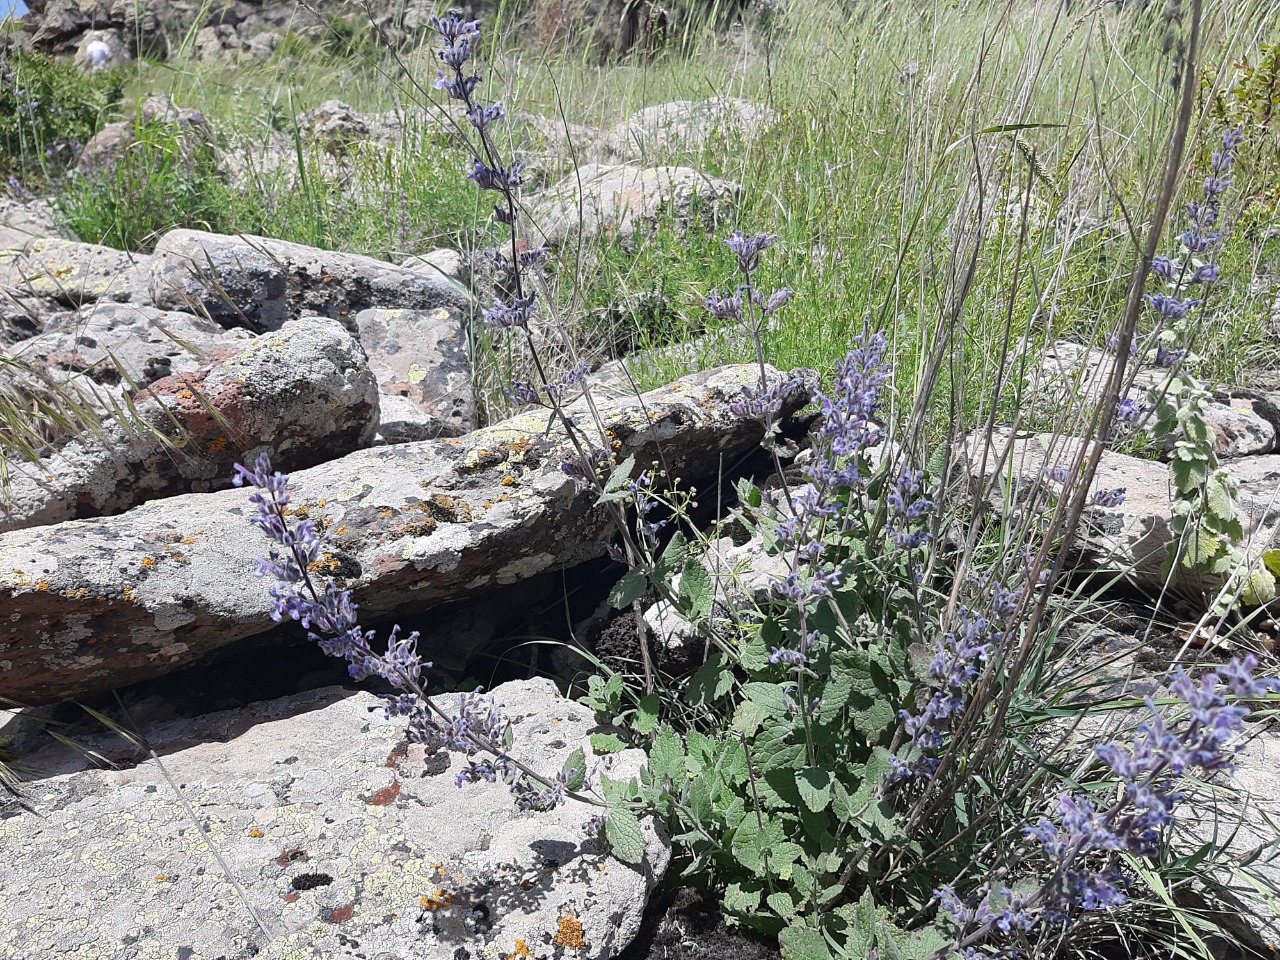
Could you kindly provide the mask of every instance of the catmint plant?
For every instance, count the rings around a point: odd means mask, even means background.
[[[1152,412],[1156,435],[1172,437],[1170,466],[1174,487],[1173,507],[1176,556],[1171,561],[1188,571],[1227,577],[1237,572],[1244,558],[1235,545],[1244,534],[1236,507],[1237,486],[1229,471],[1219,466],[1215,448],[1215,434],[1207,419],[1212,395],[1186,368],[1195,359],[1190,352],[1190,319],[1203,305],[1209,291],[1220,280],[1221,268],[1214,260],[1222,247],[1221,200],[1232,186],[1231,170],[1245,137],[1237,130],[1228,130],[1212,156],[1207,174],[1201,182],[1200,196],[1185,206],[1185,227],[1178,236],[1181,251],[1177,257],[1159,256],[1152,261],[1151,277],[1163,287],[1144,296],[1155,324],[1145,339],[1132,343],[1134,358],[1158,368],[1170,368],[1170,374],[1152,391],[1147,405],[1125,397],[1116,413],[1121,422],[1133,422]]]

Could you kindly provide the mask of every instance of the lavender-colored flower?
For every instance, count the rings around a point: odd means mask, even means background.
[[[666,520],[649,520],[648,515],[661,503],[652,493],[653,477],[649,470],[644,470],[633,480],[628,482],[627,487],[637,513],[637,529],[641,538],[650,549],[657,546],[657,532],[668,524]]]
[[[1130,398],[1126,398],[1118,402],[1116,409],[1116,419],[1121,422],[1130,423],[1136,421],[1150,409],[1149,405],[1140,403]]]
[[[771,246],[777,236],[762,233],[746,234],[740,230],[736,230],[727,243],[731,251],[737,256],[741,272],[748,275],[757,268],[760,254]]]
[[[455,12],[450,12],[443,17],[433,16],[429,17],[429,24],[447,44],[451,45],[462,39],[477,42],[480,38],[480,20],[468,21]]]
[[[482,131],[505,117],[506,113],[500,101],[488,106],[473,104],[467,111],[468,119],[475,128]]]
[[[784,287],[771,294],[764,306],[764,316],[770,316],[787,305],[793,299],[795,295],[794,291],[789,288]]]
[[[1198,299],[1182,299],[1161,294],[1148,294],[1143,297],[1164,321],[1179,320],[1184,319],[1193,309],[1203,302]]]
[[[493,306],[484,314],[484,323],[502,329],[508,329],[516,327],[527,330],[534,309],[535,293],[526,298],[513,300],[510,304],[495,299]]]
[[[1094,491],[1089,499],[1091,505],[1107,508],[1115,508],[1123,505],[1126,499],[1126,488],[1122,488]]]
[[[707,311],[719,320],[741,320],[743,303],[741,286],[738,291],[732,295],[722,297],[718,289],[708,296],[706,302]]]
[[[467,175],[483,190],[496,190],[506,192],[522,185],[526,182],[525,165],[522,161],[514,161],[509,168],[491,168],[478,159],[474,159],[472,171]]]
[[[1188,354],[1188,349],[1180,347],[1168,347],[1162,344],[1157,347],[1153,359],[1154,366],[1168,368],[1173,366],[1185,359]]]

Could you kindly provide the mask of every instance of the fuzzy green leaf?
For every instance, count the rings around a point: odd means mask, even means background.
[[[820,768],[811,767],[796,772],[795,779],[802,800],[809,809],[815,812],[819,812],[825,809],[830,804],[832,795],[831,776],[829,772]]]
[[[736,882],[729,884],[725,891],[722,902],[726,912],[733,914],[744,915],[752,913],[759,907],[763,891],[763,885],[757,881],[749,880],[744,882]]]
[[[831,953],[821,932],[817,930],[803,925],[799,922],[794,922],[779,933],[779,942],[783,960],[831,960]]]
[[[689,703],[696,705],[709,705],[719,700],[732,689],[734,680],[733,672],[727,665],[723,654],[716,652],[694,674],[685,690],[685,697]]]
[[[609,593],[609,603],[613,608],[621,610],[630,606],[644,595],[648,586],[648,580],[644,571],[638,568],[634,568],[623,575]]]
[[[689,619],[698,620],[707,616],[711,610],[715,593],[715,583],[712,576],[698,558],[690,558],[684,566],[680,581],[678,596],[683,611]]]
[[[1280,548],[1263,551],[1262,558],[1264,564],[1269,571],[1278,578],[1280,578]]]
[[[650,733],[657,727],[661,701],[657,693],[647,695],[640,700],[633,724],[634,729],[638,732],[646,735]]]
[[[768,896],[766,902],[769,908],[782,919],[789,919],[797,913],[797,904],[790,893],[778,892]]]
[[[584,786],[586,774],[586,762],[584,750],[579,746],[565,761],[561,771],[569,777],[564,786],[569,790],[578,791]]]
[[[623,862],[632,865],[639,865],[643,862],[645,853],[645,842],[641,825],[635,814],[629,808],[617,806],[612,809],[605,820],[604,832],[613,855]]]
[[[635,457],[631,454],[623,462],[614,469],[604,485],[604,494],[610,494],[617,493],[627,486],[635,466]]]
[[[599,755],[607,755],[619,752],[627,747],[626,741],[614,734],[600,733],[592,733],[590,737],[590,742],[593,752]]]
[[[682,784],[686,777],[685,755],[683,745],[679,737],[672,729],[664,726],[649,751],[649,766],[656,778],[668,778],[677,786]]]

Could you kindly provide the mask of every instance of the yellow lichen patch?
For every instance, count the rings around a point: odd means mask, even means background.
[[[248,836],[255,839],[265,837],[264,831],[257,827],[254,827],[248,831]]]
[[[453,905],[454,899],[452,894],[444,890],[437,888],[433,893],[424,895],[420,898],[419,903],[424,909],[431,910],[447,908]]]
[[[515,485],[517,481],[515,477],[510,475],[507,475],[502,479],[501,484],[508,487]]]
[[[149,570],[154,569],[157,565],[157,558],[148,556],[143,558],[140,562],[143,567]]]
[[[190,390],[185,389],[177,392],[176,396],[180,399],[185,400],[190,400],[194,398],[194,393]]]
[[[586,946],[583,926],[576,916],[569,914],[560,916],[558,922],[558,928],[554,941],[557,946],[573,950],[583,950]]]
[[[515,947],[512,953],[508,956],[507,960],[520,960],[520,958],[531,958],[535,955],[527,943],[524,939],[517,939],[515,942]]]
[[[342,525],[335,530],[334,533],[336,536],[340,536],[345,535],[349,533],[349,529],[347,525]]]

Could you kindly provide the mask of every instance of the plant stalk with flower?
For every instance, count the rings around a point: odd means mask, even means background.
[[[417,654],[418,632],[400,637],[398,625],[390,631],[385,654],[371,648],[374,632],[361,630],[351,592],[327,581],[319,587],[311,573],[314,564],[322,558],[327,540],[314,520],[306,519],[290,527],[287,510],[290,502],[288,476],[272,469],[268,454],[262,453],[252,468],[235,464],[234,485],[255,487],[250,500],[258,510],[251,520],[276,544],[267,557],[258,559],[257,577],[271,578],[272,616],[276,621],[297,620],[326,655],[347,659],[349,676],[356,681],[378,676],[400,692],[382,696],[386,717],[406,719],[406,737],[413,742],[441,744],[468,757],[467,767],[457,776],[457,786],[482,781],[506,783],[521,810],[548,810],[569,798],[597,806],[604,802],[577,791],[585,780],[585,767],[567,768],[552,777],[543,776],[509,755],[511,729],[494,697],[482,698],[479,690],[461,697],[456,715],[448,715],[424,692],[423,671],[432,667]]]

